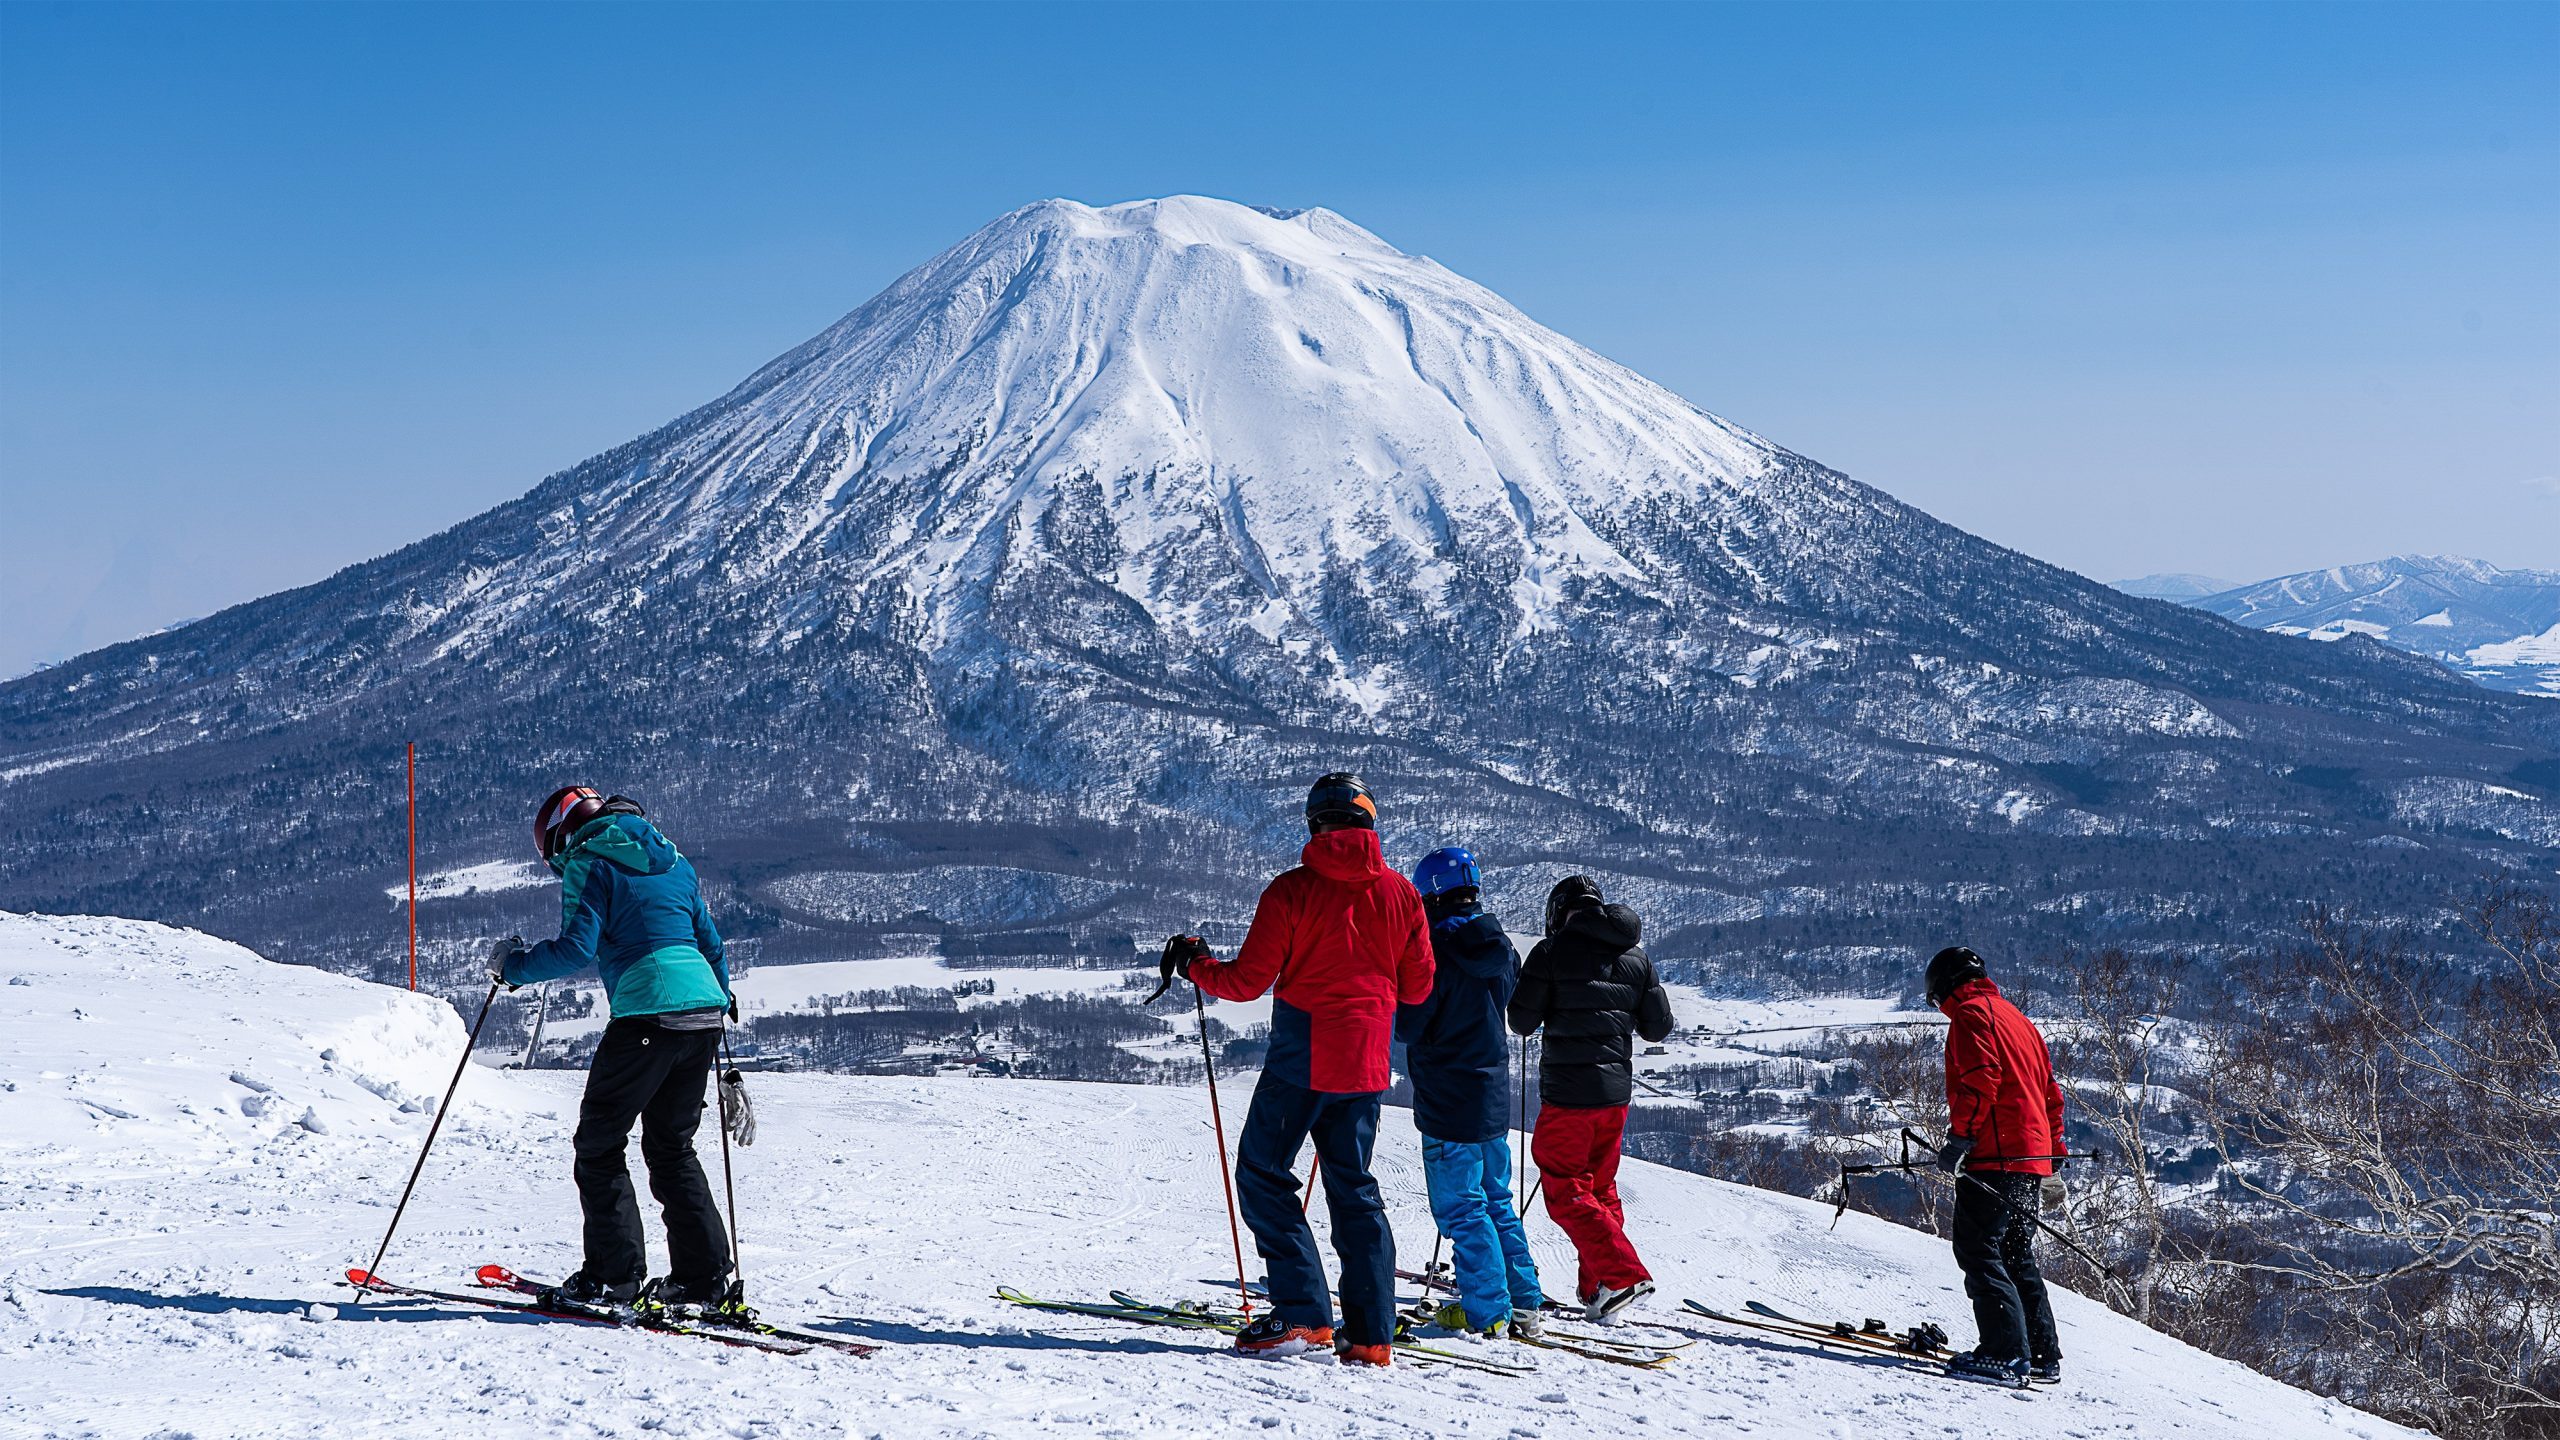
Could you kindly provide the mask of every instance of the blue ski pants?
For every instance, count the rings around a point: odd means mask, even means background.
[[[1300,1146],[1311,1137],[1320,1161],[1335,1250],[1341,1262],[1342,1338],[1351,1344],[1388,1344],[1394,1326],[1394,1244],[1380,1191],[1370,1172],[1381,1100],[1380,1094],[1327,1094],[1306,1089],[1265,1070],[1258,1083],[1240,1138],[1236,1176],[1241,1213],[1265,1265],[1273,1311],[1293,1325],[1331,1326],[1334,1311],[1313,1232],[1302,1210],[1295,1167]]]
[[[1482,1330],[1516,1310],[1537,1312],[1544,1297],[1511,1189],[1511,1155],[1506,1136],[1474,1144],[1423,1138],[1425,1179],[1436,1226],[1452,1245],[1457,1290],[1470,1329]]]

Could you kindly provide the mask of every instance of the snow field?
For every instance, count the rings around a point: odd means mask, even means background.
[[[6,1437],[595,1436],[1366,1435],[1523,1436],[2385,1437],[2410,1433],[2230,1367],[2063,1294],[2069,1385],[2025,1398],[1713,1327],[1668,1370],[1642,1373],[1554,1354],[1520,1380],[1409,1367],[1371,1374],[1316,1360],[1248,1362],[1195,1334],[1021,1311],[990,1297],[999,1282],[1045,1296],[1097,1298],[1113,1287],[1207,1299],[1232,1263],[1204,1096],[1194,1090],[933,1078],[758,1075],[759,1144],[736,1155],[748,1277],[756,1300],[775,1316],[886,1343],[875,1358],[787,1357],[437,1303],[353,1303],[336,1278],[372,1253],[460,1043],[461,1023],[436,1003],[312,970],[272,965],[210,937],[132,922],[0,916],[0,1429]],[[1854,1214],[1833,1230],[1823,1207],[1630,1162],[1623,1183],[1632,1226],[1667,1296],[1734,1305],[1754,1296],[1819,1314],[1969,1326],[1942,1242]],[[547,1276],[575,1265],[577,1227],[568,1148],[582,1075],[471,1068],[384,1273],[445,1287],[488,1259]],[[1416,1140],[1402,1111],[1389,1111],[1378,1166],[1408,1264],[1432,1249]],[[1530,1231],[1551,1292],[1571,1287],[1570,1259],[1552,1222],[1536,1216]],[[1224,1093],[1231,1134],[1248,1096]]]

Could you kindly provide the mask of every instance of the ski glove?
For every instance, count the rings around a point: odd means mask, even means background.
[[[720,1107],[722,1123],[735,1143],[742,1148],[752,1145],[755,1134],[755,1118],[741,1072],[734,1066],[723,1072],[719,1084]]]
[[[1196,935],[1177,935],[1168,939],[1163,950],[1160,965],[1160,979],[1168,980],[1177,974],[1189,980],[1188,970],[1191,964],[1211,958],[1211,953],[1203,938]]]
[[[2065,1182],[2059,1174],[2044,1176],[2039,1189],[2041,1207],[2047,1210],[2061,1210],[2065,1208],[2067,1197]]]
[[[1938,1151],[1935,1160],[1937,1168],[1949,1174],[1960,1173],[1975,1144],[1971,1138],[1962,1136],[1951,1136]]]
[[[529,948],[521,936],[511,935],[493,942],[488,952],[489,975],[494,983],[504,984],[511,991],[521,987],[505,980],[504,969],[508,961],[527,952]]]

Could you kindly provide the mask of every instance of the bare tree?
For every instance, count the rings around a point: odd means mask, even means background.
[[[2152,1121],[2180,1099],[2173,1086],[2181,1056],[2173,1014],[2183,1000],[2190,963],[2182,957],[2137,956],[2111,948],[2077,964],[2065,957],[2064,969],[2072,976],[2073,1023],[2056,1027],[2054,1064],[2073,1093],[2066,1115],[2100,1132],[2107,1144],[2097,1165],[2073,1176],[2067,1220],[2074,1230],[2119,1267],[2127,1313],[2147,1324],[2154,1323],[2160,1287],[2171,1271],[2173,1215],[2160,1187],[2150,1132]]]
[[[2481,904],[2471,919],[2482,946],[2467,969],[2323,913],[2309,919],[2305,946],[2242,978],[2213,1025],[2206,1113],[2231,1167],[2229,1220],[2258,1243],[2210,1262],[2252,1273],[2284,1299],[2297,1322],[2316,1322],[2330,1357],[2359,1369],[2366,1404],[2453,1434],[2560,1434],[2560,1239],[2553,1210],[2560,1193],[2560,934],[2548,896],[2509,890]]]

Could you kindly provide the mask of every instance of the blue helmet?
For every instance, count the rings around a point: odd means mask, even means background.
[[[1469,849],[1452,846],[1433,851],[1419,862],[1413,876],[1415,887],[1424,897],[1433,897],[1463,888],[1479,888],[1481,877],[1476,859]]]

